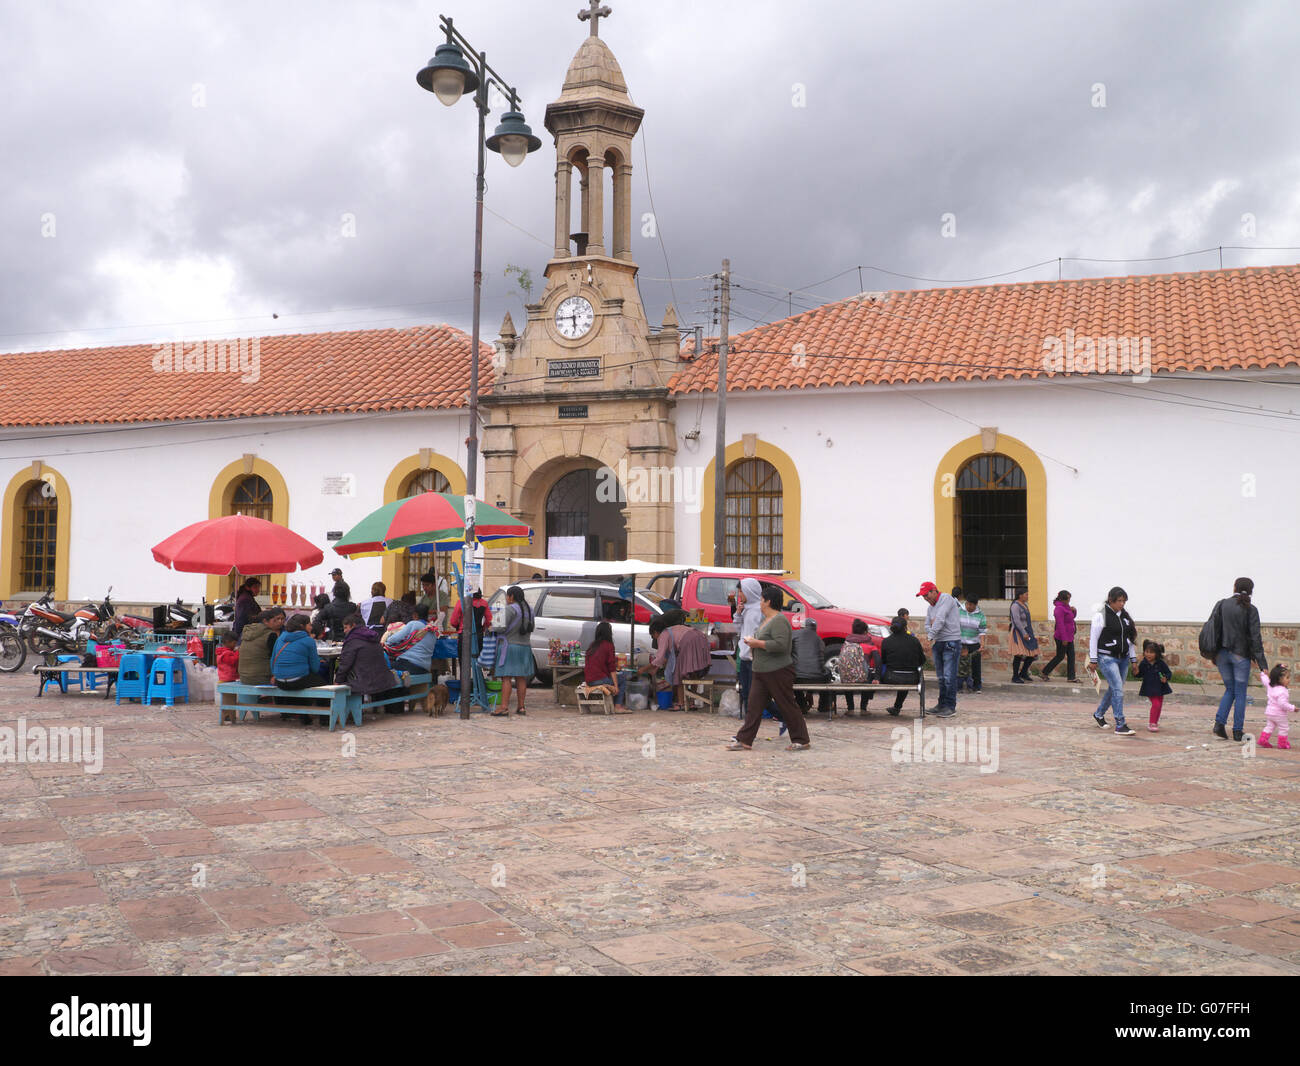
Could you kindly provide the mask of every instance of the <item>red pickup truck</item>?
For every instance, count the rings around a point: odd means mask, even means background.
[[[828,659],[837,657],[843,640],[852,630],[852,622],[859,617],[865,622],[876,643],[888,635],[889,619],[875,613],[838,607],[803,582],[772,574],[714,573],[707,571],[692,571],[687,574],[661,574],[651,582],[651,588],[662,595],[679,602],[686,611],[702,609],[711,622],[731,623],[734,598],[741,579],[747,576],[755,577],[765,589],[773,585],[782,590],[788,611],[792,611],[792,624],[798,628],[802,618],[816,619],[818,633],[825,644]]]

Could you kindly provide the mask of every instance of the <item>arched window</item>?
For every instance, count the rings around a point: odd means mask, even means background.
[[[273,520],[273,493],[267,481],[259,475],[244,476],[234,487],[227,515],[240,514],[261,519],[269,522]],[[261,581],[262,593],[268,596],[271,592],[271,578],[269,574],[232,576],[230,583],[232,592],[244,580],[255,576]]]
[[[30,592],[42,592],[56,584],[56,557],[58,514],[58,504],[53,484],[43,481],[35,481],[20,491],[19,544],[18,590]]]
[[[405,591],[415,591],[418,595],[422,594],[419,577],[431,569],[438,575],[440,581],[445,580],[447,590],[454,590],[455,586],[452,560],[454,552],[414,553],[410,551],[398,553],[398,588],[388,590],[389,598],[400,598]],[[412,474],[403,481],[397,498],[402,499],[428,492],[450,493],[451,485],[447,478],[438,470],[426,469]],[[444,593],[440,598],[445,605],[449,600]]]
[[[781,476],[773,465],[761,459],[747,459],[736,463],[727,470],[725,482],[725,515],[724,566],[758,570],[782,569],[784,503]]]
[[[963,590],[989,599],[1013,599],[1015,587],[1028,584],[1027,485],[1024,471],[1010,458],[1000,453],[975,456],[961,468],[956,479],[955,566],[956,580]]]

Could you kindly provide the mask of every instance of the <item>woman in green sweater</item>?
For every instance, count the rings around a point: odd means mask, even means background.
[[[761,608],[762,620],[755,635],[744,639],[753,652],[753,674],[745,722],[726,749],[735,751],[750,750],[760,724],[764,707],[773,698],[783,715],[789,731],[791,742],[787,751],[807,750],[810,742],[805,720],[794,698],[793,688],[795,677],[792,652],[793,634],[790,622],[782,612],[782,591],[774,586],[764,590]]]

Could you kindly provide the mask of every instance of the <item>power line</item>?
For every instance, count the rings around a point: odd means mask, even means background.
[[[663,255],[674,308],[678,307],[678,302],[672,277],[671,267],[663,236],[658,213],[654,203],[649,170],[646,130],[643,119],[640,131],[647,191],[656,234]]]

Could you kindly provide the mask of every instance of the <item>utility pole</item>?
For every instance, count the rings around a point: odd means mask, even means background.
[[[725,482],[727,359],[729,340],[730,274],[730,259],[724,259],[722,263],[721,284],[721,311],[718,370],[718,394],[716,432],[713,566],[725,566]]]

